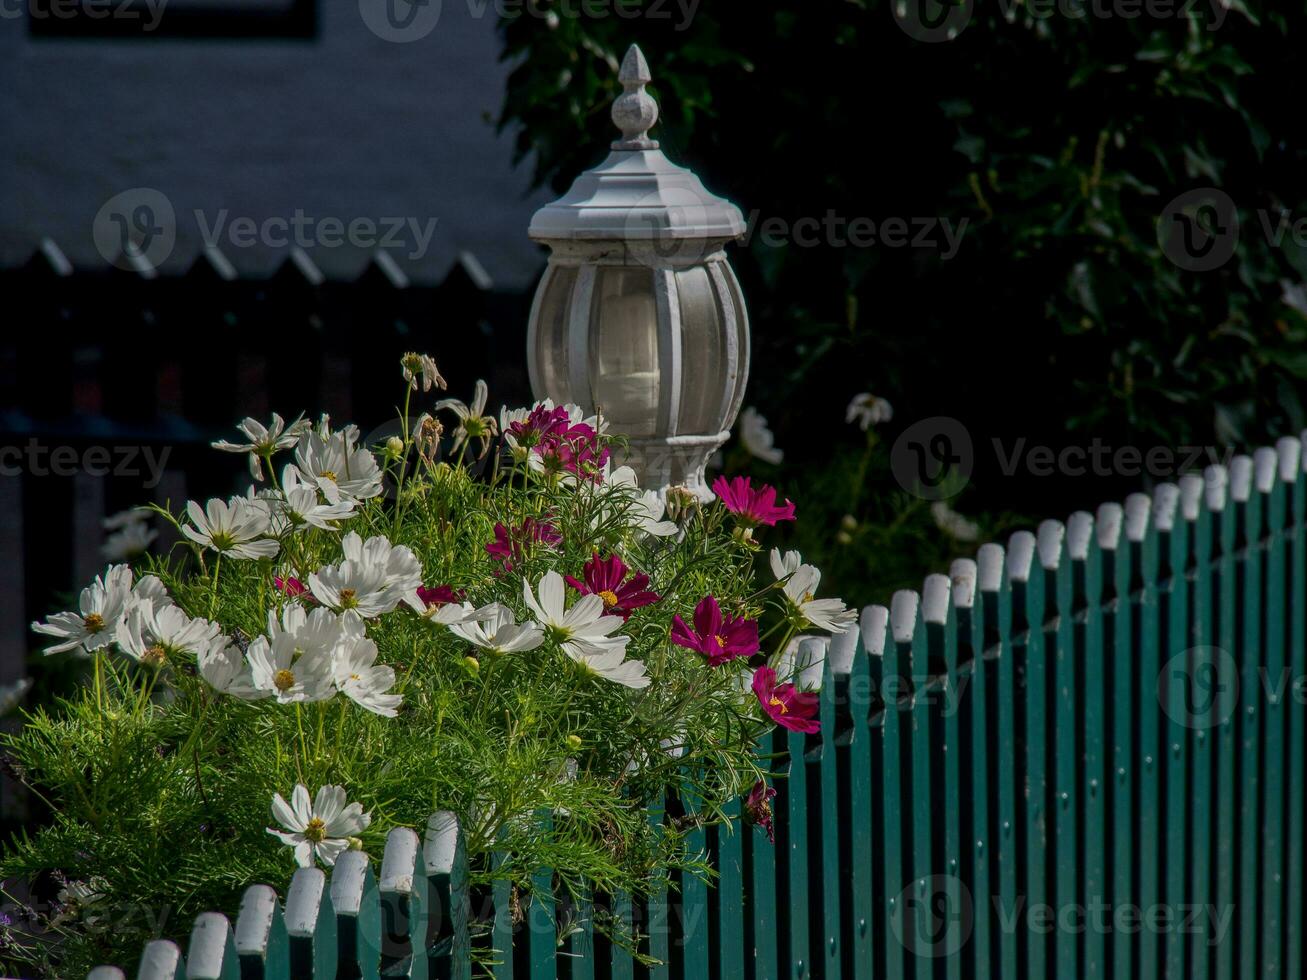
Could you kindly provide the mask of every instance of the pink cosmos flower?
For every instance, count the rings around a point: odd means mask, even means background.
[[[777,685],[775,671],[763,665],[755,671],[752,682],[752,688],[766,714],[777,724],[789,730],[813,735],[820,730],[820,723],[817,717],[819,700],[817,695],[809,692],[801,692],[791,683]]]
[[[752,655],[759,650],[758,622],[739,617],[724,617],[714,596],[706,596],[697,606],[694,613],[695,630],[691,630],[679,615],[674,616],[670,638],[678,645],[705,655],[711,668],[739,657]]]
[[[438,609],[445,605],[452,603],[462,602],[465,596],[463,592],[455,589],[448,585],[442,585],[431,587],[424,586],[417,586],[417,594],[419,599],[428,610]]]
[[[771,801],[776,795],[776,789],[768,786],[765,780],[759,779],[755,784],[746,798],[744,804],[745,817],[748,822],[757,825],[765,830],[771,843],[775,844],[775,836]]]
[[[634,573],[627,580],[629,569],[616,554],[602,560],[596,551],[592,558],[584,567],[584,582],[569,575],[564,576],[568,584],[583,594],[594,594],[600,596],[604,603],[604,612],[628,619],[635,609],[658,602],[662,597],[648,589],[649,577],[642,573]]]
[[[722,475],[713,482],[712,488],[728,510],[735,515],[738,523],[746,527],[761,525],[773,526],[780,520],[795,520],[795,505],[787,499],[781,507],[776,504],[777,491],[768,484],[754,490],[749,477],[736,477],[729,481]]]
[[[523,559],[528,544],[541,543],[552,546],[562,542],[562,536],[548,521],[537,521],[531,517],[527,517],[520,526],[510,529],[500,522],[494,526],[495,541],[485,544],[485,548],[491,558],[502,563],[498,574],[512,571],[516,562]]]
[[[556,425],[543,435],[534,449],[533,466],[548,474],[559,474],[564,473],[596,483],[602,478],[604,466],[611,455],[608,447],[602,445],[598,434],[592,426],[584,423],[568,424],[566,420],[560,425]]]
[[[305,601],[313,602],[314,600],[307,586],[297,578],[291,576],[283,577],[278,576],[273,578],[275,588],[290,598],[304,597]]]
[[[560,407],[549,409],[542,405],[536,405],[524,420],[513,422],[507,427],[506,435],[512,436],[515,444],[530,449],[540,443],[542,439],[560,429],[567,429],[569,418],[567,411]]]

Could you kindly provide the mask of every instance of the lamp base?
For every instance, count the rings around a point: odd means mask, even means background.
[[[714,496],[706,477],[706,466],[712,454],[726,442],[730,434],[727,430],[711,435],[689,435],[649,439],[631,438],[624,454],[619,448],[614,451],[620,463],[631,466],[636,473],[642,488],[664,490],[671,486],[683,487],[704,503],[712,500]]]

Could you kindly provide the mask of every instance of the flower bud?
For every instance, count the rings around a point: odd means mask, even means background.
[[[463,658],[463,662],[467,670],[473,675],[479,675],[480,669],[480,663],[478,659],[470,655]]]
[[[574,734],[570,734],[566,736],[566,743],[569,748],[574,751],[580,749],[583,744],[582,738]]]
[[[348,837],[347,840],[348,846],[350,850],[359,851],[363,850],[363,842],[360,838],[354,837]]]
[[[404,447],[404,441],[397,436],[392,436],[385,442],[385,451],[387,456],[393,459],[397,459],[402,454]]]

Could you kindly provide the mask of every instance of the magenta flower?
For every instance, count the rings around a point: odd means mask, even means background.
[[[766,714],[777,724],[789,730],[813,735],[820,730],[820,723],[817,717],[819,701],[817,694],[799,691],[792,683],[777,685],[775,671],[763,665],[755,671],[752,682],[752,688]]]
[[[513,422],[505,429],[505,435],[510,445],[528,450],[536,446],[546,437],[560,429],[567,429],[569,418],[567,411],[561,407],[547,408],[542,404],[535,406],[524,420]]]
[[[610,450],[602,444],[597,431],[591,426],[584,423],[568,424],[564,422],[545,433],[533,450],[534,454],[530,461],[533,468],[548,474],[570,474],[578,478],[597,482],[602,478],[604,466],[610,457]]]
[[[634,573],[627,580],[629,569],[616,554],[604,561],[596,551],[592,558],[584,567],[584,582],[569,575],[565,576],[567,582],[581,593],[599,595],[604,602],[604,612],[619,615],[625,620],[636,609],[658,602],[661,597],[656,593],[648,589],[649,577],[642,573]]]
[[[775,844],[775,839],[771,801],[776,795],[776,790],[766,784],[765,780],[759,779],[745,799],[744,806],[744,816],[749,823],[757,825],[765,830],[771,843]]]
[[[512,571],[516,562],[521,561],[524,557],[528,546],[535,543],[541,543],[552,546],[562,542],[562,536],[548,521],[538,521],[528,516],[521,525],[511,529],[498,522],[494,528],[495,540],[484,546],[491,558],[502,563],[498,574]]]
[[[290,598],[304,597],[306,602],[314,602],[307,586],[297,578],[290,576],[284,578],[278,576],[273,578],[275,588]]]
[[[463,592],[455,589],[448,585],[441,585],[433,587],[423,586],[418,586],[416,591],[419,599],[428,610],[438,609],[448,604],[462,602],[465,596]]]
[[[760,525],[774,526],[780,520],[795,520],[795,505],[787,499],[781,507],[776,504],[777,491],[767,484],[755,490],[748,477],[736,477],[729,481],[722,475],[713,482],[712,488],[728,510],[735,515],[738,523],[748,528]]]
[[[676,644],[707,656],[710,668],[739,657],[752,655],[759,650],[758,622],[739,617],[724,617],[714,596],[706,596],[697,606],[694,613],[695,630],[691,630],[679,615],[674,616],[670,638]]]

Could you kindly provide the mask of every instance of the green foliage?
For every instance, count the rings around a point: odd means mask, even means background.
[[[0,877],[80,883],[92,896],[68,896],[40,924],[63,940],[26,950],[28,958],[53,957],[58,975],[79,975],[96,962],[131,965],[143,942],[157,935],[183,938],[194,915],[211,908],[235,915],[242,889],[262,880],[283,888],[295,864],[292,849],[265,831],[282,828],[269,810],[274,795],[335,784],[372,817],[353,845],[380,857],[388,830],[400,825],[423,829],[432,811],[453,810],[466,830],[474,886],[505,878],[526,894],[537,868],[552,867],[565,885],[641,894],[665,884],[672,869],[705,874],[702,855],[687,850],[684,826],[652,830],[646,808],[682,791],[703,801],[703,822],[720,820],[722,807],[764,775],[752,744],[769,725],[749,687],[749,657],[710,668],[703,656],[668,642],[674,614],[689,620],[700,599],[712,594],[729,614],[770,621],[778,653],[802,623],[771,578],[759,591],[753,571],[759,544],[733,526],[724,508],[681,500],[671,534],[647,534],[650,502],[629,484],[527,467],[524,447],[465,462],[472,440],[447,463],[434,461],[431,420],[413,422],[406,399],[400,431],[419,434],[378,447],[385,475],[332,527],[272,520],[260,541],[277,540],[277,555],[247,561],[183,539],[167,557],[147,559],[135,572],[136,590],[152,574],[187,617],[217,624],[219,639],[193,650],[163,638],[134,656],[126,637],[165,602],[135,597],[117,624],[117,643],[91,652],[89,682],[3,739],[12,770],[50,807],[50,823],[11,842],[0,861]],[[404,697],[397,717],[386,717],[347,697],[343,682],[324,699],[289,702],[233,696],[209,669],[215,651],[236,649],[248,683],[256,646],[288,607],[313,601],[284,593],[276,579],[304,580],[341,560],[346,533],[411,549],[426,585],[450,586],[478,608],[495,601],[511,609],[520,625],[534,617],[523,592],[557,571],[580,577],[592,556],[614,554],[648,577],[662,600],[635,610],[619,632],[630,637],[625,656],[642,663],[652,682],[642,690],[611,682],[567,654],[559,629],[545,628],[542,646],[510,654],[474,648],[435,618],[403,605],[364,619],[345,602],[333,629],[358,622],[394,676],[384,687]],[[529,542],[504,565],[486,551],[499,526],[516,528],[529,518],[553,525],[561,539]],[[280,513],[294,477],[289,468],[256,498],[233,498],[243,513]],[[293,671],[302,675],[313,655],[297,642]],[[491,848],[508,855],[492,871]]]
[[[505,54],[514,64],[502,116],[539,180],[561,189],[601,155],[619,57],[634,40],[648,57],[663,115],[654,134],[672,159],[694,168],[712,190],[738,202],[753,221],[752,237],[732,254],[749,300],[756,344],[750,400],[773,424],[800,510],[825,537],[820,557],[845,593],[869,600],[893,586],[920,583],[919,539],[934,532],[919,502],[903,499],[911,515],[853,512],[859,525],[887,521],[910,530],[869,569],[839,571],[833,539],[845,506],[830,507],[818,471],[832,469],[841,488],[863,471],[856,429],[831,443],[849,397],[867,389],[894,402],[896,422],[884,428],[890,446],[899,427],[939,414],[964,420],[978,446],[1020,436],[1055,447],[1099,437],[1115,446],[1248,445],[1304,426],[1306,303],[1294,292],[1307,266],[1301,240],[1269,233],[1284,210],[1302,218],[1304,139],[1294,96],[1302,89],[1293,34],[1307,26],[1303,4],[978,3],[953,41],[920,42],[899,27],[886,0],[805,3],[704,1],[687,24],[678,5],[630,2],[647,16],[506,17],[501,23]],[[1168,258],[1159,241],[1159,219],[1173,197],[1197,187],[1218,187],[1236,202],[1241,230],[1235,257],[1213,272],[1186,272]],[[823,232],[810,248],[788,236],[766,241],[766,219],[825,221],[829,214],[847,223],[858,218],[946,219],[963,234],[955,255],[928,248],[840,245]],[[981,452],[966,509],[1049,515],[1051,481],[1011,478]],[[1063,481],[1054,513],[1090,505],[1123,489],[1120,483]],[[888,499],[899,490],[883,465],[863,500]]]

